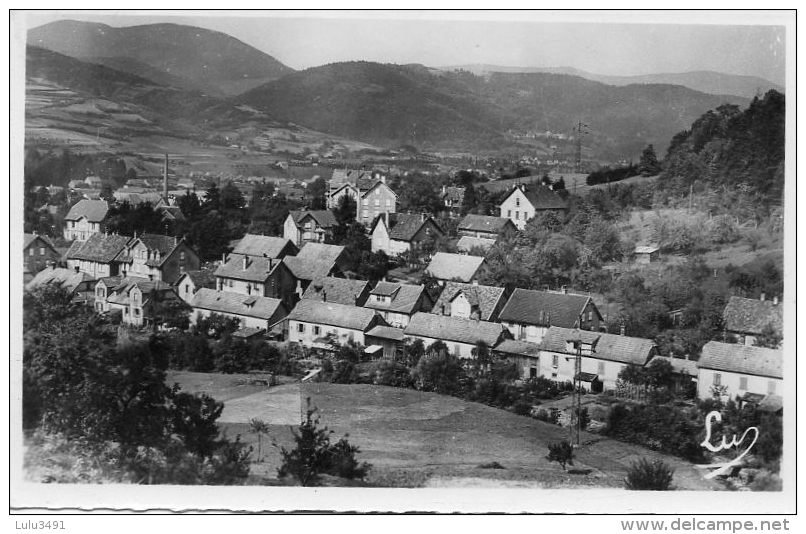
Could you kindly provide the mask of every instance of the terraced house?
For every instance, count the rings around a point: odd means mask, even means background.
[[[109,206],[107,202],[103,200],[93,200],[83,199],[73,206],[65,217],[64,237],[66,241],[71,241],[75,240],[84,241],[88,239],[93,235],[103,232],[104,226],[109,210]]]
[[[550,327],[577,328],[594,332],[599,331],[603,320],[599,310],[589,296],[555,292],[528,290],[517,288],[513,292],[500,314],[499,319],[510,331],[515,339],[536,343],[540,343]]]

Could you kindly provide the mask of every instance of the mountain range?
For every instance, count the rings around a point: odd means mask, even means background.
[[[678,84],[656,83],[607,84],[569,73],[484,71],[480,76],[467,69],[437,69],[415,64],[397,65],[361,61],[337,63],[295,71],[274,58],[223,33],[175,24],[158,24],[118,28],[93,23],[59,21],[28,31],[27,78],[134,107],[131,111],[167,133],[219,128],[242,129],[268,120],[299,125],[322,132],[379,145],[411,144],[425,149],[502,150],[520,144],[549,155],[559,141],[525,141],[529,132],[565,134],[560,150],[571,150],[568,139],[578,121],[586,123],[585,151],[590,157],[635,157],[648,142],[664,150],[674,134],[687,128],[700,115],[725,103],[747,105],[749,98],[730,94],[714,95]],[[39,109],[38,118],[54,112],[55,108]]]

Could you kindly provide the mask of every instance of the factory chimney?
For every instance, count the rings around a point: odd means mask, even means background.
[[[163,184],[163,196],[166,203],[168,202],[168,156],[167,152],[164,156],[164,161]]]

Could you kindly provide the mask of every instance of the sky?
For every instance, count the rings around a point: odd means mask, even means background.
[[[224,32],[274,57],[292,68],[301,69],[340,61],[361,60],[403,64],[416,63],[437,67],[483,63],[504,66],[531,67],[572,67],[598,74],[613,75],[632,75],[709,70],[732,74],[757,76],[785,85],[785,32],[780,15],[773,13],[695,12],[653,12],[649,13],[589,12],[307,12],[194,13],[110,14],[65,11],[27,13],[24,22],[27,29],[59,19],[85,20],[120,26],[165,22],[191,25]]]

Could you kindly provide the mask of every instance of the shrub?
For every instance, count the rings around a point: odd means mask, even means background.
[[[542,408],[537,411],[535,417],[536,419],[553,424],[558,424],[559,416],[559,412],[553,409],[547,410]]]
[[[464,377],[464,372],[461,362],[456,356],[441,351],[428,353],[420,359],[416,367],[412,370],[411,375],[416,388],[425,391],[431,391],[443,394],[453,394],[461,390],[461,381]]]
[[[654,460],[651,462],[642,457],[639,461],[631,463],[625,482],[626,488],[632,490],[644,490],[665,491],[669,490],[672,482],[674,471],[666,463],[661,460]]]
[[[358,372],[355,366],[351,361],[345,360],[338,360],[333,365],[333,372],[330,380],[334,383],[347,384],[355,383],[358,379]]]
[[[517,400],[513,406],[513,410],[515,414],[523,416],[527,416],[531,415],[533,405],[530,403],[523,400]]]
[[[549,443],[548,447],[549,451],[547,458],[550,462],[556,461],[562,466],[563,470],[566,470],[566,465],[573,465],[573,458],[574,454],[572,445],[567,441],[564,441],[556,443]]]
[[[372,364],[369,369],[371,378],[373,384],[397,387],[411,387],[412,381],[410,374],[410,370],[404,365],[387,359],[382,359]]]

